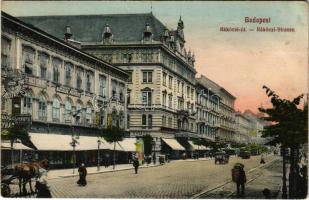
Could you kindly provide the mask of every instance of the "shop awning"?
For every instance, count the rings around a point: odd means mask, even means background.
[[[163,141],[174,150],[185,150],[185,148],[178,143],[177,140],[173,139],[170,139],[162,138]]]
[[[136,144],[136,138],[125,138],[120,142],[118,142],[118,144],[121,149],[118,149],[116,150],[129,152],[134,152],[136,151],[136,147],[135,142]]]
[[[19,142],[15,142],[13,145],[13,149],[16,150],[34,150],[26,146]],[[1,141],[1,149],[11,149],[11,145],[9,141]]]
[[[194,151],[195,150],[203,150],[202,147],[203,146],[199,146],[193,143],[193,141],[188,141],[188,142]]]
[[[33,133],[29,133],[32,143],[36,146],[38,150],[45,151],[72,151],[73,147],[71,146],[72,138],[70,135],[53,134]],[[78,144],[77,142],[75,149],[76,151],[87,150],[97,150],[98,148],[98,137],[84,136],[79,136],[77,140]],[[101,142],[100,149],[110,149],[110,145],[102,138],[100,138]]]

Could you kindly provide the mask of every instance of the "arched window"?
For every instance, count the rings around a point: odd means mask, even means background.
[[[91,124],[92,122],[92,107],[89,103],[86,108],[86,123]]]
[[[47,118],[46,111],[47,107],[46,100],[46,99],[42,94],[39,98],[39,112],[38,114],[39,120],[46,121],[46,116]]]
[[[71,102],[68,98],[65,103],[65,122],[67,123],[71,123],[72,115],[72,107]]]
[[[23,101],[23,114],[28,114],[32,115],[32,104],[33,102],[31,93],[28,93],[24,96]]]
[[[58,121],[59,123],[60,119],[60,103],[59,99],[55,97],[53,100],[52,111],[52,115],[53,121]]]
[[[79,124],[80,123],[84,120],[82,118],[82,114],[83,110],[82,112],[82,107],[81,103],[77,103],[76,106],[76,111],[77,113],[75,119],[75,123]]]

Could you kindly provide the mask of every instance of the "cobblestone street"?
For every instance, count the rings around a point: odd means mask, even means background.
[[[138,174],[134,174],[133,170],[129,170],[112,173],[107,173],[91,175],[87,176],[88,185],[85,187],[79,187],[76,183],[78,177],[62,178],[49,180],[49,182],[52,192],[53,197],[88,198],[190,198],[203,191],[211,189],[221,184],[231,180],[231,169],[234,163],[241,162],[245,164],[245,169],[247,173],[251,170],[259,166],[260,157],[258,156],[246,160],[238,158],[231,158],[229,164],[225,165],[215,165],[214,160],[204,161],[173,161],[165,165],[157,167],[147,168],[140,169]],[[268,157],[266,162],[270,162],[275,157]]]

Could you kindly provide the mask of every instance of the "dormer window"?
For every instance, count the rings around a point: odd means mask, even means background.
[[[113,41],[113,36],[111,28],[107,23],[104,28],[103,34],[102,38],[103,36],[103,43],[109,43]]]
[[[168,41],[168,40],[170,36],[169,37],[169,33],[168,29],[165,29],[165,30],[163,34],[163,39],[164,41]]]
[[[152,34],[153,36],[152,31],[150,26],[147,22],[143,35],[143,40],[146,41],[151,41],[152,39]]]

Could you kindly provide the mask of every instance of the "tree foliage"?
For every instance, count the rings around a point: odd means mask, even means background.
[[[111,143],[115,142],[119,142],[122,141],[125,135],[125,134],[124,130],[119,128],[120,127],[113,126],[102,130],[102,136],[107,142]]]
[[[26,129],[16,126],[12,126],[6,130],[4,130],[1,132],[1,136],[2,140],[9,140],[11,144],[12,147],[14,142],[15,143],[18,140],[20,140],[22,144],[23,144],[31,148],[36,149],[36,148],[33,144],[30,139],[30,137]]]
[[[193,138],[191,139],[193,143],[194,144],[199,146],[204,145],[205,145],[205,143],[202,139],[198,138]]]
[[[303,94],[298,96],[292,100],[282,99],[273,91],[264,85],[262,88],[266,90],[266,95],[269,97],[272,104],[272,108],[259,108],[260,112],[267,114],[267,116],[262,118],[273,123],[263,129],[262,137],[269,137],[273,139],[268,143],[271,145],[281,144],[285,146],[290,147],[297,146],[304,143],[307,143],[308,139],[307,137],[308,129],[308,123],[307,125],[308,117],[307,113],[308,109],[307,103],[302,110],[298,108],[302,98],[303,98]]]

